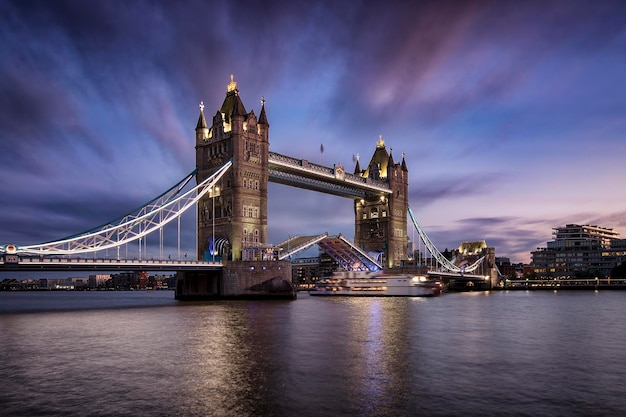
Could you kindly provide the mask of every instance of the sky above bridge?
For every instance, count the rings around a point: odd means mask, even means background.
[[[0,243],[31,244],[53,240],[97,226],[128,212],[160,194],[195,168],[194,131],[201,100],[209,117],[220,108],[231,73],[235,76],[245,108],[259,114],[261,97],[265,97],[272,151],[331,166],[339,162],[352,172],[357,153],[363,166],[368,163],[380,134],[397,162],[405,152],[410,178],[410,205],[429,236],[440,249],[457,247],[461,241],[483,240],[513,261],[529,261],[529,252],[551,240],[551,228],[569,223],[592,224],[613,228],[626,237],[626,3],[622,1],[469,1],[465,2],[275,1],[6,1],[0,2],[0,184],[1,190]],[[326,232],[354,237],[352,201],[274,184],[269,187],[269,243],[278,243],[290,236]],[[195,252],[193,226],[186,229],[183,251]]]

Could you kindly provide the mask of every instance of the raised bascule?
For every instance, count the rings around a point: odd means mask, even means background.
[[[195,131],[196,168],[192,174],[168,191],[138,210],[103,226],[58,241],[28,246],[0,245],[1,265],[6,268],[16,267],[19,262],[23,268],[63,268],[63,263],[71,263],[71,256],[113,250],[118,254],[114,261],[75,261],[70,268],[99,269],[113,268],[166,269],[172,263],[159,261],[122,261],[119,248],[133,241],[139,241],[139,259],[148,234],[159,231],[162,260],[163,226],[178,218],[180,251],[180,214],[188,209],[197,209],[197,261],[176,264],[177,276],[176,298],[182,300],[251,297],[274,298],[296,298],[296,293],[291,281],[291,263],[285,260],[298,251],[315,244],[334,258],[342,268],[350,270],[376,270],[402,267],[409,258],[407,213],[425,246],[439,266],[450,273],[467,276],[480,265],[488,264],[488,274],[475,276],[493,283],[496,279],[493,250],[487,259],[480,258],[471,265],[458,266],[445,259],[421,228],[408,205],[409,175],[404,153],[398,163],[380,136],[368,164],[362,167],[357,157],[354,169],[349,173],[340,163],[330,167],[270,151],[269,131],[270,127],[263,99],[258,117],[253,110],[247,111],[240,97],[237,84],[232,74],[223,104],[210,118],[206,117],[204,104],[200,102],[200,111]],[[352,199],[354,211],[354,241],[342,235],[295,236],[277,245],[269,245],[267,207],[269,181]],[[194,175],[197,185],[187,192],[182,192]]]

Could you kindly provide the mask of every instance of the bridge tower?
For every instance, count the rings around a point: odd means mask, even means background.
[[[200,113],[196,128],[196,150],[197,182],[203,181],[232,157],[233,165],[213,190],[198,203],[198,259],[242,260],[243,251],[248,248],[262,248],[267,242],[267,189],[268,177],[269,125],[262,99],[260,113],[258,119],[253,111],[247,112],[239,95],[237,84],[232,76],[221,108],[215,113],[209,127],[204,114],[204,105],[200,102]]]
[[[390,268],[401,265],[402,261],[407,259],[408,244],[407,229],[408,195],[408,171],[403,154],[401,163],[395,163],[390,149],[389,154],[381,135],[368,165],[363,171],[357,158],[354,174],[370,179],[388,182],[392,193],[388,194],[370,195],[364,198],[354,200],[355,224],[355,244],[367,252],[381,254],[380,261],[386,268]]]

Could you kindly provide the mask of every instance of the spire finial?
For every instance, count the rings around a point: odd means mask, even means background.
[[[261,101],[262,106],[264,106],[265,102],[264,96],[262,96]]]
[[[230,76],[230,82],[227,87],[227,92],[229,92],[237,90],[237,84],[234,80],[234,76],[232,73]]]
[[[382,133],[379,137],[379,140],[376,146],[379,147],[384,147],[384,142],[382,138]]]
[[[205,106],[202,100],[199,105],[200,111],[203,112]]]

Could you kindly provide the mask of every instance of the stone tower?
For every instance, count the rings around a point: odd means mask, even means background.
[[[209,127],[204,114],[204,104],[200,103],[200,113],[196,128],[196,153],[197,183],[203,181],[231,158],[233,165],[222,178],[214,189],[198,202],[198,259],[211,260],[241,260],[245,249],[262,248],[267,242],[267,187],[268,179],[269,125],[266,116],[263,99],[258,120],[253,111],[247,112],[240,98],[237,85],[232,74],[225,98],[220,109],[215,114]]]
[[[366,169],[362,170],[357,159],[354,173],[363,177],[370,181],[377,181],[386,182],[391,190],[392,194],[371,195],[361,199],[354,199],[355,223],[355,244],[366,252],[378,254],[379,260],[386,268],[390,268],[401,265],[401,261],[407,259],[408,244],[407,229],[408,195],[408,169],[403,155],[401,163],[395,163],[391,151],[387,152],[385,144],[381,136],[378,142],[374,153]]]

